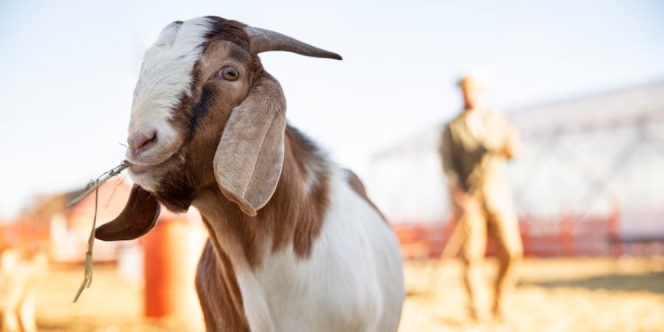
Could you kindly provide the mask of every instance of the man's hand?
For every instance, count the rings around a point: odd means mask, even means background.
[[[457,185],[453,185],[449,188],[452,200],[456,206],[458,206],[463,214],[474,211],[476,211],[479,206],[476,200],[464,191]]]
[[[510,127],[503,150],[504,155],[509,159],[514,159],[519,155],[521,151],[520,134],[518,130],[514,127]]]

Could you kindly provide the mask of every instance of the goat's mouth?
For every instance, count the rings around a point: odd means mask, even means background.
[[[131,160],[128,159],[129,164],[128,171],[129,175],[134,182],[149,192],[155,192],[159,190],[165,177],[178,171],[184,162],[184,156],[182,150],[171,155],[166,159],[158,163],[148,164],[135,163]]]
[[[130,175],[134,176],[145,175],[150,173],[154,174],[167,168],[171,167],[176,164],[183,163],[183,155],[182,150],[178,150],[180,151],[170,154],[167,158],[163,158],[155,163],[144,163],[132,160],[128,158],[127,160],[129,164],[128,168]]]
[[[130,166],[128,168],[128,172],[133,181],[137,184],[142,187],[149,192],[153,192],[157,191],[159,184],[159,180],[162,167],[163,163],[154,165],[140,165],[134,164],[130,162]]]
[[[142,165],[130,164],[129,168],[129,172],[133,175],[141,175],[150,171],[151,170],[153,170],[155,166],[148,166]]]

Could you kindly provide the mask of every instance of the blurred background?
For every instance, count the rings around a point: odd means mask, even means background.
[[[105,4],[82,1],[25,1],[0,1],[0,237],[3,254],[0,275],[0,310],[22,307],[43,331],[200,331],[202,324],[193,286],[193,272],[206,234],[196,210],[182,216],[164,212],[156,229],[143,239],[121,243],[95,242],[95,280],[76,305],[70,303],[83,277],[83,264],[94,208],[92,196],[70,209],[64,206],[92,179],[122,161],[133,88],[138,76],[142,54],[168,22],[213,14],[280,32],[343,55],[344,61],[334,62],[277,52],[260,55],[266,69],[281,82],[288,101],[288,120],[320,143],[339,164],[355,170],[365,182],[369,195],[392,223],[403,248],[408,288],[420,290],[408,296],[400,331],[664,331],[664,2],[656,0],[618,1],[608,0],[538,2],[528,1],[301,1],[117,1]],[[491,105],[503,111],[521,131],[524,154],[507,168],[518,212],[526,256],[514,306],[521,315],[501,326],[475,326],[465,318],[459,262],[448,258],[435,276],[426,272],[431,261],[439,257],[451,234],[450,208],[438,153],[441,126],[462,110],[462,98],[455,84],[461,74],[480,73],[491,81]],[[104,223],[120,213],[128,195],[131,179],[121,176],[101,187],[98,221]],[[436,286],[422,290],[434,278]],[[486,274],[494,273],[491,259]]]

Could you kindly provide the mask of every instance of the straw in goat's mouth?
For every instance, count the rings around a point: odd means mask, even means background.
[[[95,191],[95,207],[92,227],[88,241],[88,248],[86,252],[84,276],[84,279],[77,292],[73,301],[75,304],[85,288],[89,288],[91,284],[93,272],[92,259],[93,247],[95,236],[98,201],[98,190],[100,186],[112,178],[120,174],[124,170],[130,166],[129,162],[125,160],[119,165],[110,170],[105,172],[96,179],[88,184],[84,192],[72,200],[67,205],[68,208],[73,206],[81,201],[91,193]]]

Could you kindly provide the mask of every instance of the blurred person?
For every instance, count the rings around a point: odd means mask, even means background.
[[[503,171],[505,162],[517,156],[520,144],[518,131],[510,125],[502,113],[489,108],[484,100],[488,88],[485,82],[475,75],[468,75],[461,78],[458,84],[463,94],[464,108],[462,112],[444,126],[440,150],[443,166],[454,211],[454,216],[461,235],[461,257],[464,264],[464,279],[469,301],[469,308],[472,318],[481,322],[489,321],[491,317],[487,303],[487,286],[482,269],[487,242],[487,236],[492,236],[496,244],[499,267],[495,283],[493,303],[491,313],[494,319],[500,320],[504,319],[505,299],[513,291],[516,281],[515,266],[523,254],[523,247],[509,183]]]

